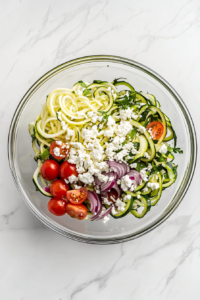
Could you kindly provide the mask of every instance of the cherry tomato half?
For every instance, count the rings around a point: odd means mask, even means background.
[[[116,190],[111,188],[110,192],[108,192],[108,201],[113,202],[111,203],[115,203],[115,202],[118,198],[118,194]]]
[[[164,129],[163,124],[161,122],[157,121],[152,121],[154,122],[149,123],[146,128],[148,131],[151,127],[151,134],[150,134],[153,140],[157,140],[158,139],[162,136]]]
[[[66,212],[66,208],[67,202],[64,200],[63,199],[51,198],[49,202],[48,203],[48,208],[51,213],[57,216],[61,216],[65,214]]]
[[[67,161],[65,161],[65,163],[64,161],[60,167],[59,172],[59,174],[60,178],[64,180],[64,179],[68,179],[69,176],[73,175],[77,177],[78,175],[76,168],[76,165],[74,164],[72,164]]]
[[[43,164],[40,171],[41,172],[41,176],[46,180],[49,181],[53,180],[57,178],[59,173],[59,165],[56,161],[49,159],[50,160],[46,160]]]
[[[82,220],[86,218],[87,214],[87,209],[85,205],[81,204],[77,204],[77,205],[69,203],[67,203],[66,208],[66,210],[67,214],[74,218],[79,219],[77,220]]]
[[[50,191],[51,193],[54,197],[62,199],[62,198],[66,197],[66,192],[69,191],[69,187],[68,184],[66,184],[64,180],[60,179],[56,179],[58,180],[53,181],[50,187]]]
[[[88,193],[86,188],[82,187],[82,188],[75,190],[73,190],[67,191],[67,199],[72,203],[78,205],[76,204],[80,204],[82,203],[86,200]]]
[[[60,141],[54,141],[50,146],[50,152],[53,157],[57,159],[62,159],[68,156],[70,149],[68,144],[64,143],[63,143]],[[59,155],[56,155],[56,153],[59,153]]]

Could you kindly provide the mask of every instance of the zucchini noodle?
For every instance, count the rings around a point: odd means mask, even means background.
[[[109,181],[106,173],[111,172],[112,168],[109,168],[109,163],[123,163],[127,174],[132,168],[141,173],[141,179],[133,189],[128,186],[131,176],[128,182],[120,182],[127,176],[120,176],[114,185],[120,185],[119,191],[124,190],[124,206],[115,213],[110,212],[115,219],[124,216],[129,212],[138,218],[142,218],[159,200],[162,194],[162,190],[172,185],[177,177],[177,166],[172,162],[175,158],[172,152],[177,153],[182,153],[181,149],[176,147],[176,134],[169,119],[160,108],[160,103],[153,95],[135,91],[134,86],[118,78],[111,83],[98,80],[91,83],[80,81],[74,85],[72,89],[66,88],[58,88],[49,93],[46,100],[36,121],[29,124],[29,132],[32,138],[32,147],[35,153],[34,158],[38,165],[33,176],[33,181],[37,189],[44,195],[51,197],[49,190],[49,182],[41,177],[41,168],[44,161],[50,158],[56,160],[60,164],[66,160],[75,166],[77,173],[76,181],[71,181],[68,177],[70,184],[76,182],[83,185],[89,190],[94,191],[96,187],[101,188],[102,186],[95,183],[96,178],[107,185]],[[167,143],[174,139],[174,149]],[[125,89],[118,91],[116,87],[125,85]],[[108,169],[102,170],[106,164]],[[106,202],[103,200],[107,209]]]

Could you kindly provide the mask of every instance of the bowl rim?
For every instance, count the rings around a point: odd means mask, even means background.
[[[8,159],[11,172],[16,186],[23,199],[26,204],[36,217],[48,227],[52,229],[56,232],[64,236],[77,241],[87,243],[100,245],[121,243],[135,239],[149,232],[157,227],[165,221],[177,208],[183,199],[191,183],[195,170],[197,159],[197,142],[196,133],[193,121],[189,111],[181,97],[167,81],[153,70],[146,66],[133,60],[119,56],[107,55],[93,55],[89,56],[86,56],[70,60],[52,69],[39,78],[29,89],[22,98],[15,111],[10,126],[8,136]],[[176,201],[170,207],[167,212],[163,213],[159,218],[154,221],[153,225],[143,229],[133,234],[129,234],[123,237],[105,238],[106,237],[101,238],[87,237],[81,234],[77,234],[54,221],[50,218],[38,210],[26,194],[21,185],[15,169],[15,164],[14,160],[15,154],[15,138],[17,131],[17,127],[18,121],[27,103],[32,96],[44,83],[57,74],[67,69],[83,64],[88,64],[92,62],[120,63],[140,70],[152,77],[167,89],[179,106],[186,120],[190,136],[190,150],[191,152],[189,164],[181,186],[181,194],[178,188],[179,195]]]

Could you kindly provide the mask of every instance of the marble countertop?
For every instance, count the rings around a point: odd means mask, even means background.
[[[0,66],[0,84],[1,98],[0,102],[1,142],[0,155],[1,159],[0,178],[1,195],[0,208],[0,299],[7,300],[63,300],[94,299],[98,300],[123,299],[186,300],[191,298],[197,300],[200,296],[200,216],[199,193],[200,163],[198,163],[193,181],[183,201],[176,211],[167,221],[152,232],[134,241],[118,245],[102,246],[88,245],[69,240],[46,228],[28,209],[19,195],[12,179],[7,160],[7,137],[11,118],[21,98],[31,85],[42,75],[57,65],[74,58],[87,55],[102,54],[119,55],[135,60],[148,66],[165,78],[180,94],[191,112],[199,136],[199,116],[200,106],[199,102],[200,38],[200,2],[196,0],[161,0],[126,0],[122,1],[114,0],[81,0],[71,1],[67,0],[19,1],[1,1]]]

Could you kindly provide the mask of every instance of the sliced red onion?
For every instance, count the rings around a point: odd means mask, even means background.
[[[119,178],[123,177],[126,173],[127,169],[126,164],[123,163],[119,163],[115,161],[107,161],[107,162],[112,170],[117,173],[118,177]]]
[[[130,168],[126,163],[122,162],[121,164],[123,165],[125,172],[123,176],[127,174],[130,170]]]
[[[91,207],[91,211],[93,214],[93,215],[90,219],[90,220],[94,220],[101,214],[102,210],[102,204],[98,196],[95,192],[88,191],[88,197],[87,197],[90,202]]]
[[[120,197],[122,192],[121,187],[120,189],[119,185],[117,185],[116,181],[112,188],[113,189],[115,189],[117,191],[118,195],[118,197]]]
[[[98,207],[98,200],[95,196],[95,193],[90,191],[88,191],[88,195],[87,198],[90,202],[90,209],[93,214],[97,213]]]
[[[101,196],[106,198],[108,196],[108,192],[107,191],[105,192],[101,192]]]
[[[129,170],[131,171],[126,174],[132,179],[135,180],[137,185],[139,185],[142,179],[141,175],[140,174],[137,170]]]
[[[126,165],[127,169],[127,173],[130,172],[130,168],[129,165]]]
[[[108,181],[107,183],[103,183],[101,187],[101,191],[104,192],[109,191],[114,185],[116,181],[114,180],[112,181]]]
[[[99,186],[101,186],[102,182],[97,178],[99,177],[95,177],[95,184]]]
[[[109,214],[110,214],[111,210],[112,210],[112,206],[111,206],[103,212],[102,212],[100,216],[99,214],[99,217],[95,219],[97,221],[104,218],[105,217]]]
[[[106,182],[102,182],[97,178],[95,178],[95,183],[101,186],[101,191],[103,192],[107,191],[112,188],[112,187],[115,183],[118,177],[116,173],[112,171],[112,172],[107,173],[103,172],[102,174],[106,176],[108,176],[108,181]],[[113,180],[111,181],[109,181],[109,177],[110,178],[113,177]]]
[[[43,188],[45,192],[50,193],[51,195],[50,188],[51,187],[47,186]]]

